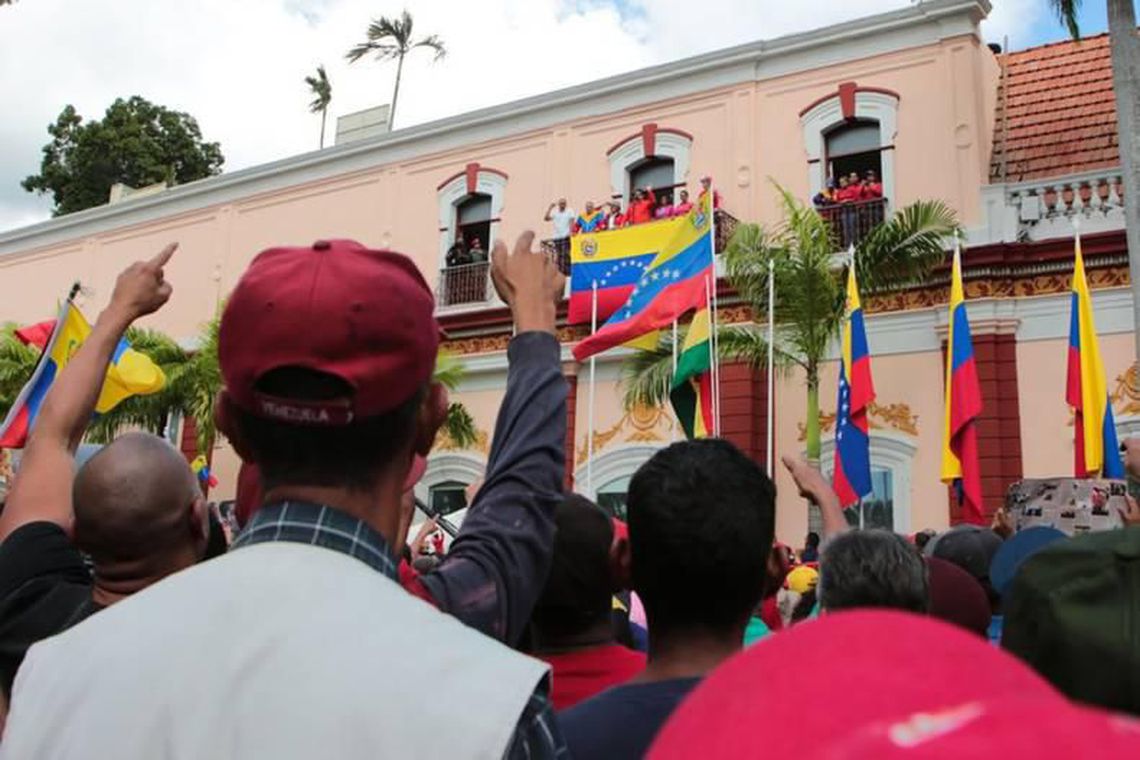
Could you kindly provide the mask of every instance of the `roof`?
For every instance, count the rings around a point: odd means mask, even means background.
[[[1108,34],[1078,40],[1067,40],[998,56],[1004,68],[1004,83],[999,86],[995,123],[995,136],[990,168],[990,182],[1001,182],[1003,151],[1007,160],[1006,177],[1012,182],[1070,174],[1117,166],[1119,162],[1116,115]],[[1004,87],[1008,87],[1008,125],[1003,124],[1005,100]],[[1004,152],[1003,135],[1008,132],[1008,150]]]

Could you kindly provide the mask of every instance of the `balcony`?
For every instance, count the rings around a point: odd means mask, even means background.
[[[868,200],[821,207],[817,209],[820,215],[830,224],[834,238],[839,242],[841,251],[853,245],[858,245],[871,230],[885,220],[888,201],[883,197]]]
[[[714,213],[715,226],[714,230],[715,242],[715,253],[719,254],[724,252],[731,237],[739,223],[738,219],[722,209],[717,209]],[[564,252],[557,247],[555,239],[547,239],[540,242],[541,250],[553,258],[562,273],[566,275],[570,275],[570,256],[568,247]]]
[[[985,213],[984,228],[970,231],[969,238],[972,243],[1031,241],[1073,236],[1073,221],[1080,219],[1082,233],[1096,233],[1122,229],[1124,225],[1122,176],[1120,168],[1110,168],[1060,177],[985,186],[981,193]]]
[[[489,280],[489,262],[476,263],[448,267],[441,270],[437,288],[437,304],[441,307],[456,306],[466,304],[483,304],[489,300],[491,292]]]

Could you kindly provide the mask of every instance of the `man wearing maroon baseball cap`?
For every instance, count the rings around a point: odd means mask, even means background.
[[[531,252],[533,233],[526,233],[509,256],[501,241],[494,246],[492,275],[497,291],[511,309],[517,331],[508,348],[509,373],[485,480],[444,563],[419,579],[418,598],[398,586],[395,550],[406,542],[409,474],[430,446],[446,413],[446,395],[431,378],[440,336],[431,291],[409,258],[346,241],[321,241],[304,248],[272,248],[256,257],[229,298],[220,326],[219,355],[224,387],[218,403],[218,425],[244,460],[258,466],[262,504],[236,539],[229,554],[179,575],[124,609],[74,631],[74,642],[99,655],[70,673],[53,666],[51,647],[64,645],[61,636],[30,658],[28,684],[67,721],[21,730],[12,756],[151,758],[176,754],[187,757],[555,757],[566,751],[547,699],[547,666],[505,647],[521,635],[550,565],[554,511],[562,489],[567,393],[553,327],[565,280],[546,257]],[[88,709],[78,711],[62,705],[80,692]]]

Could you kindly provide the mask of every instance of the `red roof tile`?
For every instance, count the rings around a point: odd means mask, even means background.
[[[1075,173],[1119,165],[1116,116],[1108,35],[1101,35],[1076,41],[1068,40],[998,56],[1006,71],[999,89],[995,121],[995,136],[990,167],[990,182],[1001,182],[1003,156],[1007,160],[1007,179],[1012,182]],[[1005,134],[1008,138],[1008,147],[1002,143]],[[1003,91],[1008,86],[1008,99]]]

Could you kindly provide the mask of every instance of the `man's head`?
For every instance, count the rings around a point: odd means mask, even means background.
[[[564,211],[567,206],[567,199],[563,197],[558,200],[557,204],[560,211]]]
[[[609,201],[608,206],[611,214],[615,214],[620,212],[621,206],[619,202],[615,201]]]
[[[860,180],[859,181],[859,176],[857,172],[853,171],[849,175],[848,180],[849,178],[849,184],[858,184]]]
[[[686,189],[682,189],[679,193],[680,201],[684,203],[689,201],[689,194]]]
[[[75,479],[73,495],[75,520],[74,531],[76,546],[91,556],[98,576],[111,581],[164,576],[189,566],[201,558],[205,550],[209,533],[208,513],[203,495],[185,458],[164,439],[145,433],[126,433],[99,451],[81,468]]]
[[[860,608],[895,608],[924,614],[929,609],[929,585],[926,567],[922,559],[905,539],[891,532],[882,530],[850,530],[834,537],[824,546],[820,562],[819,599],[821,607],[827,611]]]
[[[867,182],[872,183],[876,181],[876,172],[873,170],[867,170],[865,173],[865,178]]]
[[[703,189],[707,191],[711,187],[712,177],[707,175],[700,178],[700,182]]]
[[[634,200],[642,200],[646,198],[646,194],[643,189],[637,188],[634,193]]]
[[[556,529],[551,569],[542,593],[535,606],[532,619],[538,646],[556,645],[562,640],[582,634],[594,628],[609,628],[614,582],[611,573],[610,552],[614,533],[612,520],[597,506],[582,496],[570,493],[555,509]]]
[[[588,214],[593,212],[595,207],[592,201],[585,201],[585,212]]]
[[[807,534],[805,542],[805,547],[818,549],[820,542],[820,536],[816,531],[812,531]]]
[[[231,295],[220,326],[219,359],[225,387],[218,405],[218,423],[244,460],[257,463],[266,492],[283,487],[306,487],[372,494],[382,502],[381,534],[395,538],[404,483],[416,453],[425,454],[446,414],[446,393],[431,380],[439,339],[432,294],[413,262],[390,251],[371,251],[352,241],[319,241],[309,248],[278,248],[265,251],[254,260]]]
[[[692,632],[739,638],[763,591],[766,563],[774,536],[775,486],[761,469],[729,442],[718,439],[705,439],[676,443],[656,453],[632,478],[628,495],[629,528],[633,585],[645,606],[652,637]]]
[[[840,188],[846,188],[849,184],[848,177],[846,176],[840,176],[838,182]]]
[[[482,249],[482,244],[481,239],[476,236],[473,240],[473,247],[477,249]]]

